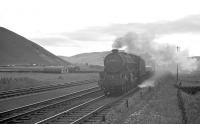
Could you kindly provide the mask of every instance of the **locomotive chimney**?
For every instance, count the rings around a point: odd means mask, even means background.
[[[112,53],[118,53],[118,49],[114,49],[113,48]]]

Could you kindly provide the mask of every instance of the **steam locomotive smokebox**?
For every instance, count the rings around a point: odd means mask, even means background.
[[[112,49],[112,52],[105,57],[104,60],[104,72],[100,74],[100,79],[99,84],[103,90],[105,94],[110,95],[116,95],[117,93],[122,94],[136,87],[144,77],[146,74],[145,66],[145,62],[141,57],[134,54],[127,53],[120,51],[117,49]]]
[[[112,53],[118,53],[120,51],[118,49],[114,49],[113,48]]]

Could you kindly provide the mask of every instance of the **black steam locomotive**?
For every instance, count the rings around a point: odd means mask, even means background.
[[[113,49],[111,53],[106,56],[104,60],[104,71],[102,72],[100,72],[100,76],[99,85],[103,90],[106,95],[119,94],[121,94],[128,91],[132,88],[136,87],[138,85],[139,79],[145,75],[146,75],[145,61],[140,57],[136,55],[130,54],[124,52],[120,52],[116,49]]]

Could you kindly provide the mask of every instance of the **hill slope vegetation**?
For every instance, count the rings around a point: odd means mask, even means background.
[[[42,47],[31,41],[9,30],[2,27],[0,27],[0,65],[7,65],[11,64],[22,65],[30,64],[55,65],[66,65],[70,63],[66,61],[65,61],[46,50]]]
[[[107,55],[112,52],[108,51],[105,51],[107,52],[98,52],[84,53],[69,57],[61,56],[60,57],[65,60],[73,63],[85,64],[94,65],[101,65],[101,66],[103,65],[103,61],[106,55]]]

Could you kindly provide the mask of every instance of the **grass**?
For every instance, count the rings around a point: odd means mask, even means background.
[[[194,94],[196,95],[190,95],[183,92],[182,91],[182,95],[184,102],[184,107],[185,105],[187,119],[189,124],[199,124],[200,122],[200,117],[199,119],[200,113],[200,93]],[[200,73],[198,72],[195,73],[182,75],[182,78],[187,80],[181,85],[192,86],[196,86],[194,85],[200,86],[200,81],[199,83],[200,77],[199,78]],[[198,82],[193,82],[196,80]],[[192,83],[191,81],[192,79]]]
[[[141,91],[128,98],[129,106],[127,109],[126,104],[126,100],[125,100],[120,104],[114,107],[107,113],[105,122],[100,122],[103,124],[155,124],[181,124],[180,118],[181,118],[177,105],[176,93],[176,89],[172,86],[175,82],[175,79],[170,75],[168,75],[155,80],[157,85],[150,90],[147,88],[142,89]]]
[[[26,87],[32,87],[36,85],[38,85],[41,83],[38,81],[30,78],[24,77],[15,78],[9,77],[3,77],[1,78],[0,79],[0,91],[2,91],[11,90],[17,88],[15,89]]]
[[[197,123],[197,120],[200,115],[200,94],[193,96],[194,95],[189,95],[185,93],[182,93],[183,98],[184,102],[184,104],[186,111],[186,116],[189,124],[199,124],[200,122],[199,120]]]
[[[66,73],[60,74],[42,73],[26,73],[8,72],[1,72],[0,75],[0,91],[12,90],[15,89],[22,88],[26,88],[40,86],[48,85],[53,84],[61,84],[69,82],[76,81],[92,79],[98,79],[98,74],[96,73]]]

